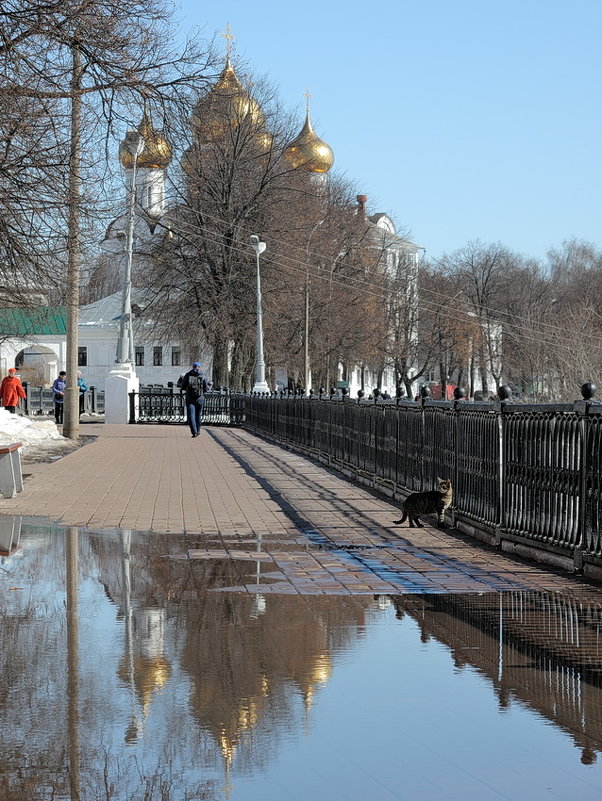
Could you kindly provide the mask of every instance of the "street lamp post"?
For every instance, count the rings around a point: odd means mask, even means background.
[[[255,381],[252,391],[260,393],[269,392],[269,388],[265,380],[265,366],[263,346],[262,302],[261,297],[260,270],[260,254],[264,252],[266,248],[266,243],[259,240],[258,235],[251,235],[250,239],[251,245],[256,255],[256,294],[257,316],[256,347],[256,358]]]
[[[136,173],[137,161],[145,146],[144,138],[137,130],[127,131],[124,141],[124,146],[132,157],[132,171],[129,197],[128,218],[128,225],[126,243],[126,261],[122,299],[122,309],[119,334],[116,353],[116,362],[123,364],[128,362],[134,365],[134,352],[133,331],[131,309],[131,288],[134,232],[136,188]]]
[[[128,222],[126,240],[126,259],[119,333],[116,351],[116,363],[107,376],[105,383],[105,423],[118,424],[126,424],[132,422],[131,397],[134,401],[133,419],[137,419],[138,407],[136,399],[139,388],[139,382],[135,370],[135,356],[131,307],[131,289],[134,231],[137,161],[145,146],[144,140],[138,131],[127,131],[123,145],[132,157],[132,169],[128,208]]]

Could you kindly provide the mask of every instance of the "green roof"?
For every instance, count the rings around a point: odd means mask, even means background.
[[[66,335],[67,329],[67,308],[62,306],[55,307],[21,308],[0,308],[0,335],[5,336],[25,337],[36,335]]]

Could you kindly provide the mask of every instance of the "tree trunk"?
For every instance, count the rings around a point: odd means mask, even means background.
[[[447,369],[446,365],[442,362],[440,362],[439,366],[441,389],[441,400],[447,400],[447,388],[448,384],[447,375]]]
[[[213,350],[213,384],[217,386],[229,387],[228,354],[228,341],[225,335],[217,337],[214,341]]]
[[[469,368],[469,376],[470,380],[469,385],[469,398],[474,399],[475,388],[474,373],[474,356],[471,355],[470,359]]]
[[[250,391],[253,385],[253,370],[254,366],[251,354],[251,347],[247,340],[235,340],[232,351],[230,378],[230,388],[235,391]]]

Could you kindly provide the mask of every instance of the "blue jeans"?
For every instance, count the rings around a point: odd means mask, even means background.
[[[196,435],[199,433],[202,421],[205,399],[203,395],[195,401],[190,401],[186,403],[187,415],[188,423],[192,434]]]

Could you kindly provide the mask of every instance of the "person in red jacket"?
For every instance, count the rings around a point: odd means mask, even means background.
[[[10,412],[14,414],[21,398],[25,398],[26,394],[20,379],[16,374],[15,368],[10,368],[7,375],[2,381],[0,385],[0,400],[3,406]]]

